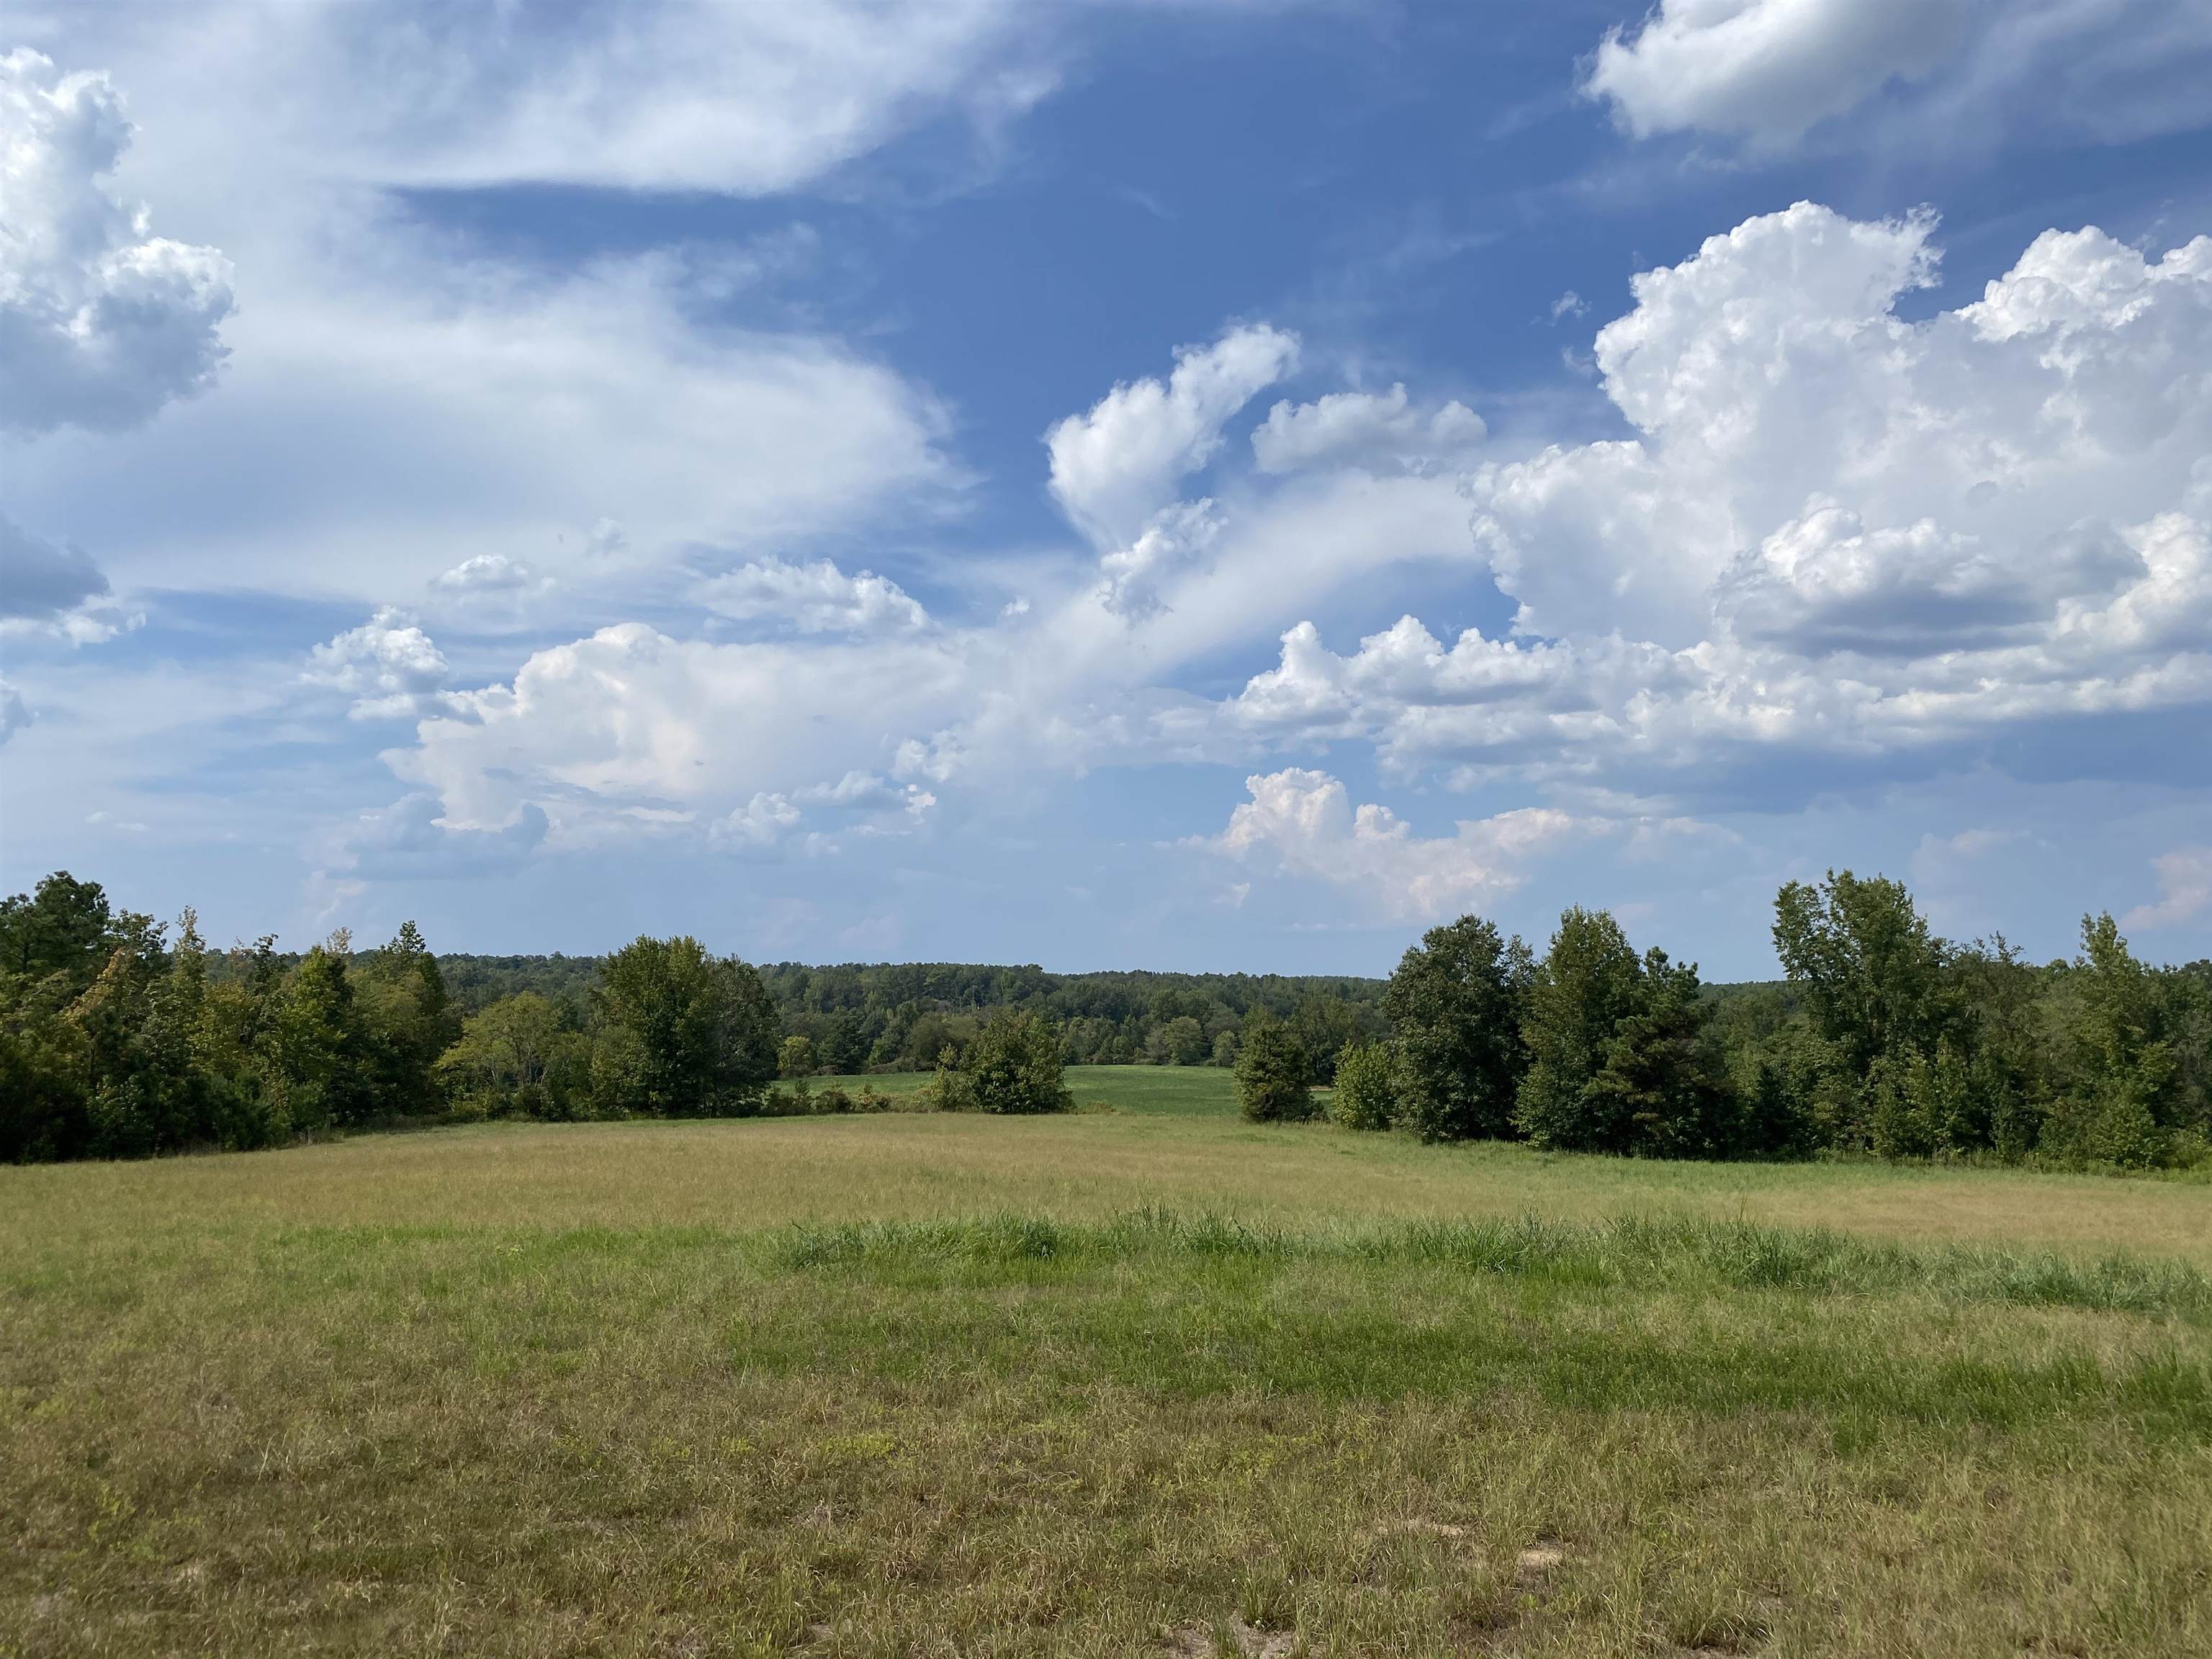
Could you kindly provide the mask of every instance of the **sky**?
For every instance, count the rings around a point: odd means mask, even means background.
[[[994,4],[45,6],[28,0],[0,27],[0,891],[64,867],[162,917],[194,905],[210,939],[384,939],[411,916],[441,950],[588,952],[677,931],[752,959],[1035,961],[1050,968],[1382,973],[1425,927],[1473,910],[1540,942],[1565,904],[1598,906],[1718,980],[1771,976],[1773,892],[1833,867],[1905,879],[1939,932],[2069,954],[2084,912],[2110,910],[2152,960],[2212,955],[2212,9],[2197,0],[1665,0],[1662,5]]]

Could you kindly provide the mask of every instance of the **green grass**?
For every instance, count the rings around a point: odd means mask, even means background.
[[[1102,1067],[1070,1081],[1115,1112],[1024,1121],[903,1115],[720,1123],[487,1127],[159,1164],[0,1170],[0,1653],[1155,1654],[1248,1648],[1317,1654],[2200,1655],[2212,1639],[2212,1188],[1981,1170],[1644,1165],[1242,1123],[1218,1073]]]
[[[1079,1106],[1103,1105],[1117,1112],[1152,1115],[1215,1115],[1236,1114],[1232,1073],[1225,1068],[1137,1066],[1088,1066],[1068,1068],[1064,1075]],[[929,1073],[897,1073],[825,1077],[810,1080],[815,1088],[835,1084],[854,1092],[870,1087],[896,1097],[915,1093],[932,1079]]]

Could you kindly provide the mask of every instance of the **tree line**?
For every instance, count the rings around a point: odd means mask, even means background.
[[[273,938],[211,951],[188,911],[171,930],[64,872],[0,903],[0,1159],[135,1156],[190,1147],[251,1147],[392,1122],[480,1119],[720,1115],[849,1106],[841,1091],[809,1095],[805,1079],[826,1073],[933,1070],[928,1104],[995,1111],[1065,1109],[1061,1066],[1100,1062],[1232,1066],[1246,1112],[1261,1119],[1311,1115],[1326,1086],[1330,1115],[1355,1128],[1403,1127],[1426,1139],[1523,1139],[1547,1147],[1671,1158],[1796,1158],[1823,1152],[2148,1166],[2191,1164],[2212,1154],[2212,963],[2155,968],[2134,958],[2109,915],[2087,919],[2076,957],[2033,965],[2001,939],[1961,945],[1934,936],[1900,883],[1843,873],[1779,892],[1772,936],[1787,978],[1773,984],[1715,988],[1656,948],[1638,952],[1609,913],[1570,908],[1541,954],[1474,915],[1430,931],[1388,979],[1143,974],[1049,975],[1033,966],[747,964],[685,939],[641,939],[604,957],[433,956],[412,921],[386,945],[357,951],[343,931],[302,954],[278,954]]]
[[[1352,976],[1182,974],[1137,971],[1054,974],[1035,966],[927,963],[811,965],[784,961],[757,969],[787,1036],[802,1038],[813,1071],[840,1075],[932,1070],[947,1046],[963,1055],[994,1009],[1011,1006],[1037,1013],[1059,1031],[1064,1063],[1231,1066],[1247,1020],[1261,1011],[1297,1027],[1319,1084],[1327,1084],[1342,1047],[1382,1033],[1382,981]],[[506,994],[533,990],[580,1022],[588,1013],[597,957],[448,956],[442,958],[454,1000],[471,1012]]]
[[[1433,929],[1403,957],[1381,999],[1390,1036],[1344,1050],[1335,1069],[1332,1116],[1353,1128],[1408,1127],[1425,1139],[1523,1139],[1546,1148],[1668,1158],[1796,1158],[1826,1152],[2146,1167],[2212,1163],[2212,962],[2158,969],[2135,958],[2110,915],[2084,918],[2077,957],[2037,966],[2001,939],[1960,945],[1934,935],[1902,883],[1844,872],[1817,884],[1790,882],[1778,895],[1771,936],[1787,977],[1778,984],[1712,988],[1659,948],[1638,953],[1611,914],[1570,908],[1540,956],[1478,916]],[[1296,1033],[1285,1028],[1249,1036],[1237,1085],[1248,1116],[1283,1118],[1312,1112]]]

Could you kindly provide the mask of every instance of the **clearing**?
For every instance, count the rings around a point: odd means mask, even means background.
[[[2212,1184],[1966,1170],[1634,1164],[1241,1122],[1218,1071],[1072,1070],[1075,1097],[1114,1109],[1033,1121],[905,1115],[722,1122],[488,1126],[155,1164],[0,1168],[0,1653],[960,1654],[2203,1654],[2212,1632]]]

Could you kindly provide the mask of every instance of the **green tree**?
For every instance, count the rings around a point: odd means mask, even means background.
[[[276,1074],[270,1079],[284,1094],[286,1118],[295,1128],[310,1130],[327,1125],[350,1126],[369,1119],[380,1103],[371,1085],[349,969],[349,950],[341,934],[311,949],[286,981],[267,1039]]]
[[[1388,1042],[1374,1041],[1346,1047],[1338,1057],[1330,1113],[1334,1121],[1349,1128],[1373,1131],[1389,1128],[1400,1110],[1398,1060],[1394,1048]]]
[[[1211,1052],[1200,1019],[1185,1014],[1171,1019],[1155,1029],[1147,1040],[1147,1054],[1153,1063],[1176,1066],[1195,1066],[1203,1064]]]
[[[1642,966],[1625,934],[1611,914],[1574,908],[1565,912],[1543,961],[1536,968],[1525,1004],[1521,1037],[1530,1060],[1517,1092],[1516,1121],[1522,1131],[1542,1146],[1579,1150],[1622,1150],[1632,1137],[1620,1093],[1591,1091],[1622,1022],[1638,1011],[1643,998]]]
[[[1832,1048],[1834,1060],[1856,1091],[1845,1118],[1827,1131],[1833,1139],[1864,1145],[1871,1139],[1875,1093],[1885,1078],[1895,1087],[1911,1054],[1933,1055],[1937,1042],[1954,1024],[1953,987],[1944,943],[1932,936],[1904,884],[1881,877],[1864,879],[1832,871],[1818,887],[1791,881],[1778,893],[1773,936],[1778,953],[1814,1029]]]
[[[757,1109],[778,1066],[779,1024],[774,1007],[755,969],[734,957],[715,958],[689,935],[659,940],[643,936],[602,960],[597,1000],[600,1027],[593,1060],[594,1084],[606,1109],[613,1115],[747,1115]]]
[[[1309,1058],[1310,1081],[1325,1086],[1334,1082],[1341,1054],[1348,1048],[1381,1035],[1384,1025],[1377,1009],[1339,997],[1307,996],[1301,1000],[1290,1022]]]
[[[1310,1060],[1293,1029],[1261,1012],[1247,1024],[1234,1068],[1234,1083],[1240,1109],[1246,1118],[1256,1121],[1290,1121],[1307,1120],[1316,1114],[1310,1082]]]
[[[2079,1000],[2070,1025],[2066,1083],[2045,1125],[2044,1146],[2061,1156],[2138,1167],[2160,1163],[2166,1155],[2178,1096],[2176,1063],[2165,1027],[2165,1006],[2156,976],[2133,956],[2110,914],[2082,919],[2082,951],[2067,978]]]
[[[779,1049],[779,1074],[785,1079],[805,1079],[814,1074],[819,1064],[811,1040],[804,1035],[795,1034],[785,1038]]]
[[[1823,1036],[1843,1046],[1849,1063],[1863,1075],[1881,1058],[1930,1047],[1943,1011],[1945,949],[1929,932],[1904,884],[1887,878],[1857,878],[1851,872],[1831,872],[1819,887],[1792,881],[1778,893],[1773,938],[1786,973]]]
[[[444,1081],[437,1069],[440,1058],[460,1036],[461,1017],[451,1002],[436,957],[429,951],[415,921],[404,921],[392,942],[358,960],[356,975],[356,1000],[380,1111],[412,1116],[435,1115],[445,1105]]]
[[[1527,948],[1517,937],[1505,942],[1491,922],[1472,915],[1431,930],[1401,960],[1386,988],[1383,1003],[1403,1062],[1406,1099],[1404,1118],[1425,1140],[1515,1135],[1515,1099],[1525,1061],[1520,1035],[1522,1012],[1534,967]]]
[[[113,917],[108,901],[100,884],[78,882],[66,872],[57,872],[41,880],[30,896],[17,894],[0,902],[0,970],[33,978],[62,973],[76,989],[88,985],[107,959]]]
[[[1593,1149],[1650,1157],[1714,1158],[1731,1157],[1742,1149],[1740,1103],[1718,1054],[1705,1042],[1712,1012],[1703,994],[1695,964],[1671,963],[1663,951],[1649,950],[1639,965],[1633,1005],[1619,1020],[1605,1047],[1602,1065],[1586,1086],[1586,1122],[1597,1127],[1601,1137],[1587,1143]]]
[[[968,1050],[963,1068],[969,1097],[977,1109],[994,1114],[1022,1115],[1066,1111],[1073,1107],[1073,1096],[1064,1083],[1060,1037],[1049,1021],[1038,1013],[1002,1007],[988,1020]]]
[[[437,1069],[465,1116],[520,1115],[556,1120],[572,1118],[586,1103],[589,1078],[588,1041],[582,1034],[568,1027],[558,1007],[536,992],[524,992],[501,999],[466,1018],[459,1039],[440,1059]]]

